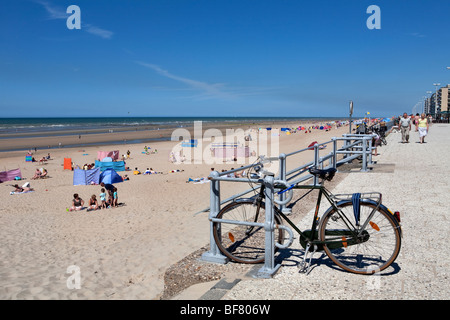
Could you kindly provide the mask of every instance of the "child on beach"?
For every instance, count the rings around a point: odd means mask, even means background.
[[[108,208],[112,208],[113,206],[113,193],[109,193],[108,191],[108,199],[106,203],[107,207]]]
[[[113,196],[113,200],[112,205],[113,207],[117,207],[118,205],[118,199],[117,188],[114,188]]]
[[[101,203],[100,207],[101,209],[105,209],[107,208],[106,199],[106,195],[105,188],[101,188],[100,199]]]

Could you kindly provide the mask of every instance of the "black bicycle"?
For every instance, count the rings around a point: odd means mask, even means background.
[[[385,128],[387,127],[382,127],[380,128],[374,128],[373,131],[375,133],[378,135],[381,143],[381,147],[383,145],[387,145],[386,136],[386,132]]]
[[[358,274],[371,274],[384,270],[394,262],[400,251],[402,233],[400,223],[400,216],[399,212],[394,213],[381,203],[382,195],[376,192],[334,195],[324,187],[324,181],[331,181],[337,169],[332,168],[324,170],[310,167],[308,172],[319,178],[320,183],[316,185],[293,185],[288,187],[284,184],[275,185],[276,194],[288,193],[288,199],[292,199],[292,193],[294,189],[314,190],[318,191],[317,201],[311,229],[302,231],[285,215],[278,208],[274,207],[275,237],[277,243],[283,245],[285,238],[285,231],[278,227],[285,221],[298,233],[300,243],[305,250],[304,259],[300,266],[305,271],[310,267],[311,257],[308,264],[306,260],[307,253],[323,250],[334,263],[346,271]],[[213,224],[213,231],[215,242],[222,253],[234,261],[244,263],[260,263],[264,262],[265,242],[265,231],[263,227],[222,223],[215,220]],[[262,182],[256,195],[252,198],[238,199],[222,208],[217,215],[217,219],[264,223],[265,215],[265,187]],[[331,204],[319,220],[318,214],[322,196]],[[263,172],[261,165],[253,167],[256,172]]]

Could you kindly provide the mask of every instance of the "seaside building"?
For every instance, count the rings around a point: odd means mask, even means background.
[[[442,87],[438,92],[438,100],[439,106],[438,113],[440,113],[441,117],[445,119],[449,119],[450,101],[450,96],[449,94],[450,84],[445,87]]]
[[[432,113],[431,104],[432,97],[429,97],[425,99],[424,104],[424,113],[427,114],[434,114],[434,108]]]
[[[425,105],[424,109],[425,113],[429,113],[436,119],[449,119],[450,103],[450,95],[449,91],[450,89],[450,85],[445,86],[447,87],[442,87],[436,92],[431,95],[431,97],[425,100]],[[436,101],[436,93],[437,95],[437,104]]]

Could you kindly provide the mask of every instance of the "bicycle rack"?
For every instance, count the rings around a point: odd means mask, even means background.
[[[233,178],[225,177],[225,175],[242,170],[248,169],[254,166],[253,164],[225,172],[220,173],[216,171],[212,172],[209,177],[210,181],[210,207],[196,213],[209,211],[210,231],[210,249],[201,255],[201,260],[208,262],[223,264],[227,263],[229,259],[221,253],[215,242],[213,234],[213,222],[260,226],[264,228],[265,232],[265,260],[264,264],[254,277],[259,278],[270,278],[277,272],[281,265],[275,263],[275,246],[283,249],[287,248],[292,244],[294,236],[292,231],[288,226],[277,226],[288,233],[289,237],[286,244],[281,244],[275,243],[274,230],[275,230],[274,215],[275,196],[274,187],[275,183],[287,183],[296,184],[313,178],[313,184],[318,184],[318,179],[310,174],[297,180],[293,180],[296,176],[306,172],[309,167],[312,166],[323,168],[324,161],[330,160],[329,167],[336,167],[341,164],[349,162],[362,155],[363,160],[361,172],[368,171],[367,165],[372,163],[371,152],[372,154],[372,135],[362,135],[344,134],[342,138],[332,138],[332,140],[321,144],[314,144],[314,161],[308,163],[292,170],[288,172],[286,170],[286,161],[288,157],[312,149],[310,147],[287,154],[280,154],[276,159],[280,161],[279,166],[280,175],[276,179],[269,175],[262,179]],[[260,187],[252,188],[222,201],[220,199],[220,181],[265,183],[266,191],[265,200],[266,206],[264,223],[256,223],[240,221],[229,221],[216,218],[222,204],[231,201],[252,191]],[[319,148],[329,143],[333,143],[333,151],[329,154],[323,157],[319,157]],[[280,204],[280,210],[284,213],[289,213],[289,209],[284,204]],[[344,146],[338,149],[336,143],[340,140],[344,140]],[[344,154],[344,159],[337,161],[337,154]],[[279,196],[281,203],[285,198],[285,194],[280,194]]]

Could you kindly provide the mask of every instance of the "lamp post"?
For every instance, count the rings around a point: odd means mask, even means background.
[[[350,135],[352,133],[351,129],[352,125],[352,121],[353,107],[353,101],[350,101],[349,112],[349,133]]]
[[[428,109],[427,111],[429,112],[426,112],[431,114],[431,97],[430,99],[432,92],[433,91],[427,91],[427,93],[426,91],[427,95],[430,95],[426,97],[427,101]]]
[[[433,83],[433,84],[436,88],[435,103],[435,111],[437,115],[438,107],[438,88],[440,85],[440,83]]]
[[[422,105],[423,105],[422,109],[422,113],[425,113],[425,101],[427,98],[428,97],[424,96],[422,98]]]

